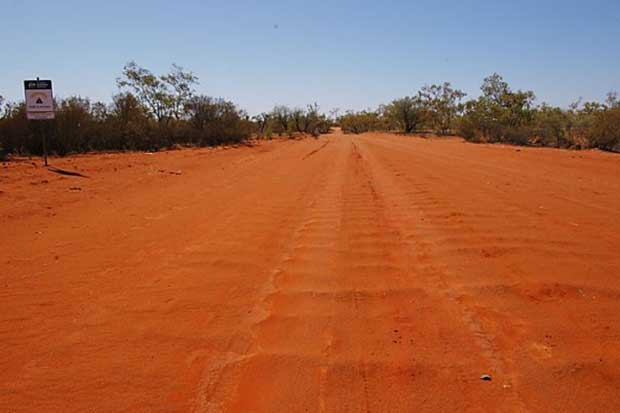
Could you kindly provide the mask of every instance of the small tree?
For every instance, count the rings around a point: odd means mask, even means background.
[[[167,98],[170,102],[171,107],[171,111],[176,120],[180,120],[186,113],[186,105],[191,99],[195,92],[194,86],[198,84],[198,78],[191,72],[184,71],[183,68],[173,63],[172,69],[169,73],[160,77],[160,79],[170,91]]]
[[[148,111],[136,97],[131,93],[119,93],[113,97],[113,102],[110,109],[110,115],[115,119],[119,121],[122,125],[126,125],[132,122],[145,122],[148,118]]]
[[[306,114],[304,110],[299,108],[295,108],[290,113],[290,120],[296,132],[301,133],[305,133],[308,127],[307,122],[307,118]]]
[[[590,141],[590,131],[594,123],[595,117],[596,114],[607,109],[604,105],[597,102],[586,102],[582,104],[581,99],[580,99],[569,106],[569,110],[565,112],[567,120],[566,127],[566,134],[568,139],[576,146],[582,148],[590,147],[594,144]]]
[[[285,133],[289,131],[289,124],[291,117],[291,111],[288,107],[281,105],[277,105],[279,106],[275,106],[271,113],[271,118],[274,120],[277,133],[281,136],[284,132]]]
[[[611,109],[616,108],[620,108],[620,97],[618,93],[619,92],[612,91],[614,92],[609,92],[606,97],[605,105],[609,108]]]
[[[426,110],[427,119],[437,133],[442,134],[447,134],[450,129],[453,125],[454,120],[458,114],[462,111],[463,107],[460,103],[462,99],[466,94],[460,90],[452,88],[450,83],[446,82],[440,85],[436,85],[424,86],[419,94],[423,106]]]
[[[320,134],[329,132],[330,127],[331,123],[324,114],[320,113],[319,105],[315,102],[314,104],[307,106],[305,117],[305,128],[304,132],[312,134],[314,137],[318,137]]]
[[[414,97],[406,97],[395,100],[384,108],[385,112],[385,116],[392,120],[398,127],[401,131],[407,134],[413,132],[418,128],[422,121],[424,110],[420,96]]]
[[[464,116],[460,123],[460,129],[461,133],[472,139],[482,137],[491,141],[505,141],[517,144],[526,144],[531,133],[530,128],[533,117],[533,102],[535,97],[532,91],[512,91],[508,85],[501,76],[496,73],[484,79],[481,89],[483,93],[478,99],[467,102],[464,107]]]
[[[257,127],[259,136],[264,136],[266,130],[271,118],[269,114],[263,112],[263,113],[253,116],[252,119],[255,124]]]
[[[117,78],[117,84],[120,89],[128,88],[149,111],[151,115],[155,117],[159,123],[167,123],[174,112],[176,101],[175,97],[169,92],[166,82],[148,70],[139,66],[133,61],[124,66],[121,78]]]

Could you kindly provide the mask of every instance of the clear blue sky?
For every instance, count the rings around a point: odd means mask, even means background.
[[[503,74],[513,88],[534,89],[539,101],[565,106],[578,97],[602,101],[609,90],[620,90],[620,0],[425,1],[350,1],[198,1],[128,0],[122,1],[0,0],[0,94],[13,100],[23,98],[22,79],[37,76],[54,79],[56,96],[80,95],[108,102],[116,91],[115,80],[126,62],[133,60],[157,73],[166,71],[173,62],[193,71],[200,77],[200,93],[229,98],[251,113],[270,109],[275,104],[302,105],[317,101],[323,110],[373,108],[392,99],[412,93],[425,84],[448,81],[474,97],[484,76],[496,72]]]

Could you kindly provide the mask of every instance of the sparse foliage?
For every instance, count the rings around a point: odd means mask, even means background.
[[[11,153],[36,154],[41,152],[40,134],[44,128],[48,138],[50,151],[59,155],[94,150],[156,150],[180,145],[210,145],[239,142],[248,138],[252,132],[253,126],[246,114],[237,108],[233,103],[204,96],[195,96],[194,86],[198,84],[197,76],[174,64],[170,73],[158,76],[130,61],[124,68],[117,84],[121,90],[109,105],[78,97],[70,97],[56,103],[56,120],[36,124],[26,121],[25,104],[7,104],[0,120],[0,146]]]
[[[264,136],[267,130],[267,128],[271,118],[270,114],[266,113],[261,113],[261,114],[253,116],[252,119],[257,128],[258,135],[262,137],[263,136]]]
[[[274,131],[280,135],[289,131],[289,125],[291,118],[291,110],[287,107],[283,105],[278,105],[280,106],[275,106],[271,113],[272,118],[274,121]]]
[[[198,84],[198,78],[191,72],[184,71],[183,68],[173,63],[171,72],[160,77],[161,81],[166,85],[169,91],[171,111],[176,120],[180,120],[187,112],[187,102],[190,102],[195,93],[194,86]]]
[[[504,141],[516,144],[526,144],[531,133],[530,127],[533,116],[533,104],[535,97],[532,91],[512,91],[500,75],[494,74],[484,79],[481,89],[483,94],[477,99],[467,102],[464,107],[464,114],[460,123],[460,133],[469,139],[484,140],[493,142]]]
[[[274,132],[280,135],[286,134],[291,138],[301,134],[309,134],[317,137],[321,134],[329,133],[333,122],[324,114],[320,112],[318,104],[314,103],[313,105],[309,105],[305,108],[298,108],[292,109],[286,106],[282,105],[275,106],[271,113],[258,115],[253,118],[257,130],[261,135],[268,130],[272,133]]]
[[[349,133],[358,134],[372,131],[385,130],[386,125],[378,111],[364,111],[356,112],[350,111],[338,119],[338,122],[345,133]]]
[[[461,99],[467,95],[463,92],[453,88],[450,83],[446,82],[440,85],[436,85],[424,86],[419,94],[422,105],[425,110],[426,119],[429,125],[439,134],[447,134],[453,126],[456,116],[462,111],[463,107],[461,104]]]
[[[155,150],[181,145],[212,145],[241,142],[253,134],[270,139],[274,133],[291,136],[327,134],[336,122],[346,134],[396,130],[407,133],[432,129],[441,135],[455,131],[466,139],[472,141],[580,148],[598,148],[611,151],[620,151],[620,97],[617,92],[610,92],[603,103],[577,101],[565,109],[543,104],[534,106],[535,96],[532,91],[514,90],[497,72],[483,80],[480,97],[461,103],[466,94],[448,83],[426,86],[414,95],[397,99],[372,111],[348,112],[338,117],[338,109],[332,110],[328,116],[320,112],[317,103],[294,109],[281,105],[275,106],[271,112],[250,117],[231,102],[195,93],[198,77],[175,64],[169,73],[159,76],[133,62],[128,62],[116,83],[120,90],[111,103],[93,102],[81,97],[72,97],[56,102],[56,119],[48,122],[27,122],[24,102],[6,102],[0,95],[0,153],[41,154],[41,134],[45,132],[50,150],[60,155],[93,150]]]
[[[129,89],[148,110],[150,114],[156,118],[158,122],[167,122],[173,113],[174,107],[174,98],[168,89],[167,84],[160,78],[147,69],[141,67],[132,61],[123,68],[122,76],[117,79],[117,86],[121,89]]]
[[[613,91],[615,92],[609,92],[607,95],[605,103],[608,109],[620,108],[620,97],[618,93],[618,92]]]

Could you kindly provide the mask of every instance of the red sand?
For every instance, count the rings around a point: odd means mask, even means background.
[[[456,140],[432,140],[376,134],[354,136],[334,134],[317,140],[275,141],[252,147],[139,154],[87,155],[50,161],[56,167],[81,173],[88,178],[56,174],[26,160],[2,165],[0,183],[0,412],[291,412],[322,411],[382,412],[443,411],[620,411],[620,156],[593,151],[578,152],[469,144]],[[480,381],[481,374],[491,374],[493,381]]]

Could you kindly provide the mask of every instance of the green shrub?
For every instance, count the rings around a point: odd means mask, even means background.
[[[360,112],[349,112],[339,118],[338,121],[343,132],[357,134],[385,129],[385,125],[378,112],[362,111]]]
[[[620,151],[620,108],[612,108],[596,113],[594,116],[592,128],[589,131],[588,136],[592,146],[609,151]]]

